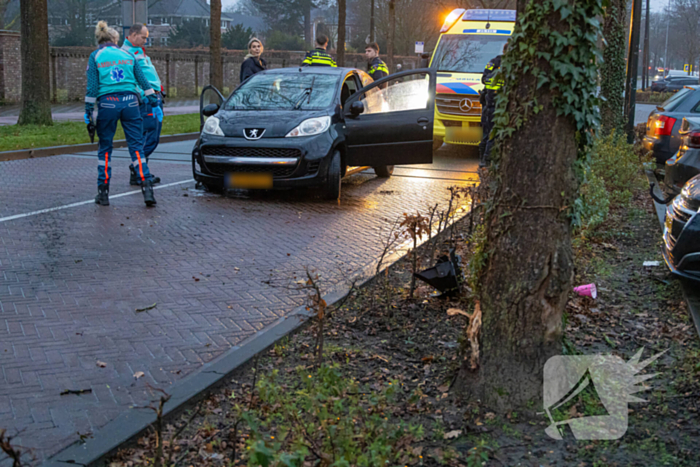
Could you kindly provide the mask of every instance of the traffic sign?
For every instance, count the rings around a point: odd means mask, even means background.
[[[415,43],[415,52],[416,54],[420,54],[424,53],[424,42],[420,41],[421,42],[417,41]]]

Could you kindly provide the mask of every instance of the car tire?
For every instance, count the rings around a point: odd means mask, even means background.
[[[341,182],[342,178],[341,173],[341,156],[339,151],[335,151],[328,168],[328,174],[323,189],[324,198],[328,200],[337,200],[340,198],[341,188]]]
[[[393,173],[394,169],[394,165],[390,165],[386,166],[372,167],[376,175],[380,178],[390,178]]]
[[[223,186],[218,184],[210,183],[200,182],[206,191],[212,193],[218,194],[222,194],[223,192]]]

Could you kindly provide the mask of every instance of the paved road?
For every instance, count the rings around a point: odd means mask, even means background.
[[[371,263],[380,251],[379,231],[395,218],[433,203],[446,202],[448,186],[475,182],[476,160],[457,151],[440,150],[433,165],[397,168],[395,176],[387,180],[363,173],[345,179],[340,204],[311,199],[308,192],[278,192],[225,198],[195,190],[188,160],[192,142],[163,144],[151,162],[152,170],[164,180],[157,192],[158,208],[145,209],[140,193],[128,186],[127,151],[115,151],[110,208],[94,206],[96,167],[94,154],[80,154],[0,163],[0,301],[0,427],[22,432],[17,443],[34,449],[39,459],[99,428],[132,405],[146,405],[145,383],[165,388],[301,304],[297,293],[263,284],[269,277],[286,278],[308,265],[316,268],[331,285]],[[92,393],[60,396],[61,391],[90,389]],[[156,308],[138,314],[134,310],[156,303]],[[133,375],[142,371],[146,376],[136,381]],[[36,211],[60,208],[43,214]]]
[[[649,115],[656,107],[656,105],[648,104],[636,104],[635,121],[635,125],[642,123],[646,123]]]

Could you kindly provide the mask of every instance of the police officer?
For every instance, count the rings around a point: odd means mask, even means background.
[[[98,107],[96,129],[99,139],[98,162],[98,193],[95,199],[96,205],[109,206],[109,185],[111,178],[113,139],[119,120],[126,136],[132,161],[141,183],[141,189],[147,206],[156,205],[151,181],[151,177],[143,149],[143,134],[139,95],[141,91],[152,106],[157,106],[158,101],[152,88],[134,56],[116,46],[120,34],[101,21],[96,26],[95,35],[99,48],[90,55],[87,70],[87,90],[85,100],[85,123],[91,123],[95,103]]]
[[[487,167],[490,162],[490,153],[493,145],[493,141],[490,136],[493,128],[493,119],[495,111],[495,102],[497,93],[503,88],[504,81],[500,71],[502,56],[501,54],[490,61],[486,66],[482,76],[482,84],[484,84],[484,89],[481,95],[482,112],[481,121],[483,132],[483,136],[479,147],[480,153],[480,157],[479,168]],[[507,51],[507,43],[504,47],[503,52]]]
[[[150,156],[158,146],[162,128],[163,114],[163,100],[162,85],[157,72],[150,58],[145,53],[144,45],[146,44],[149,34],[147,27],[139,23],[132,25],[122,47],[123,50],[133,55],[154,91],[158,104],[152,105],[144,99],[144,91],[140,88],[141,105],[140,109],[143,122],[144,153],[147,163]],[[139,185],[140,183],[136,169],[132,163],[130,168],[130,185]],[[160,178],[151,175],[151,184],[160,183]]]
[[[379,58],[379,46],[375,41],[374,43],[368,44],[365,49],[365,55],[368,61],[368,74],[376,81],[389,75],[388,65]]]
[[[319,34],[316,39],[316,44],[317,46],[315,50],[307,52],[306,56],[302,63],[302,66],[324,66],[337,67],[336,63],[330,54],[326,52],[329,40],[327,36],[323,34]]]

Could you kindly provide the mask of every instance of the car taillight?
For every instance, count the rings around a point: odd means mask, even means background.
[[[687,146],[690,148],[700,148],[700,131],[695,131],[690,133],[685,137],[687,140]]]
[[[671,136],[673,127],[677,119],[663,115],[661,115],[654,124],[655,126],[655,136]]]

